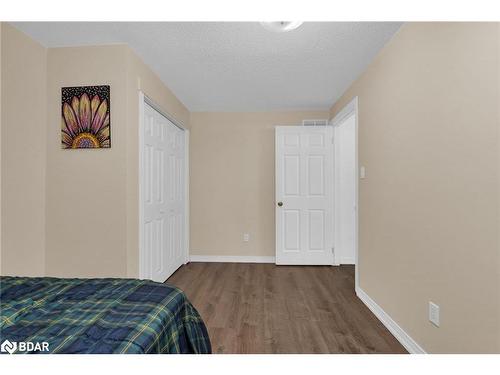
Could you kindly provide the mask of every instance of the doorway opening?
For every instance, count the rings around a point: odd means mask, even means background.
[[[355,285],[358,286],[358,170],[358,101],[357,96],[343,108],[331,121],[334,131],[334,138],[335,160],[334,166],[335,174],[335,196],[334,205],[335,217],[334,232],[335,264],[355,264]]]

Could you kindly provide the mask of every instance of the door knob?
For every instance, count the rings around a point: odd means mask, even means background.
[[[280,207],[283,206],[283,202],[279,201],[281,202],[279,202],[276,204]]]

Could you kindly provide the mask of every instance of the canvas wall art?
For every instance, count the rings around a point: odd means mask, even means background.
[[[61,134],[62,148],[66,149],[107,148],[111,148],[110,119],[110,86],[106,85],[99,86],[62,87],[62,100],[61,107],[62,113]]]

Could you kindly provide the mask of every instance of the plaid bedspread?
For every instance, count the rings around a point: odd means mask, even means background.
[[[20,342],[49,342],[49,353],[211,353],[211,345],[205,325],[195,308],[190,303],[182,291],[170,285],[135,279],[68,279],[48,278],[0,277],[0,343],[15,342],[17,347],[16,352],[20,352]]]

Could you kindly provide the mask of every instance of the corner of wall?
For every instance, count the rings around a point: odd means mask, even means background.
[[[497,311],[500,316],[500,23],[497,23],[497,64],[496,62],[497,70],[497,92],[496,90],[497,98],[497,140],[499,145],[497,155],[497,176],[498,184],[497,188],[498,196],[498,207],[497,212],[498,228],[497,232],[498,236],[497,240],[498,242],[498,251],[497,249],[498,264],[497,271],[498,269],[497,278]],[[500,321],[498,327],[497,353],[500,353]]]
[[[127,176],[126,184],[127,194],[126,210],[127,214],[127,247],[126,251],[127,263],[127,277],[135,278],[139,276],[139,260],[138,213],[138,196],[139,193],[137,180],[139,164],[134,160],[138,159],[137,136],[138,134],[136,130],[139,124],[138,97],[138,92],[140,89],[140,78],[136,76],[134,66],[136,57],[132,49],[127,48],[126,53],[126,76],[127,98]]]
[[[1,60],[2,80],[1,89],[4,94],[1,98],[2,111],[1,180],[1,250],[2,274],[11,274],[31,276],[40,276],[45,274],[45,235],[46,147],[45,143],[46,119],[46,95],[47,49],[11,25],[1,22]],[[30,215],[24,215],[26,203],[30,204]]]
[[[44,167],[44,200],[43,204],[44,214],[44,254],[43,263],[44,276],[46,276],[48,271],[47,270],[47,192],[47,176],[48,154],[48,143],[46,140],[45,144]],[[48,70],[49,48],[45,48],[45,118],[44,131],[46,135],[48,132],[49,117],[48,116],[48,89],[49,85],[48,78]]]
[[[1,137],[2,129],[2,94],[1,96],[2,88],[2,61],[3,57],[2,52],[2,34],[3,22],[0,22],[0,275],[4,274],[3,273],[2,268],[2,145],[1,147],[2,141],[2,135]]]

